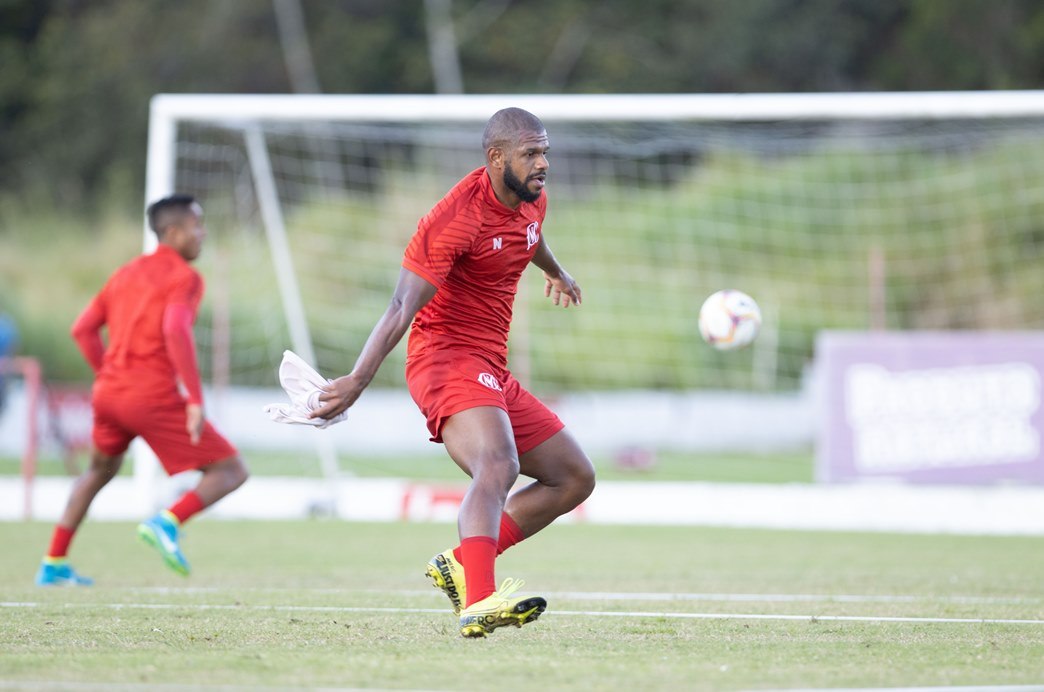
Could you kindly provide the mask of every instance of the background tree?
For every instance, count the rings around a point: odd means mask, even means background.
[[[380,0],[309,0],[244,3],[233,0],[135,0],[0,0],[0,201],[92,212],[109,205],[136,207],[141,201],[149,97],[160,92],[278,93],[294,91],[281,43],[279,10],[300,9],[314,64],[314,80],[328,93],[432,93],[437,88],[430,56],[447,54],[448,46],[429,52],[430,35],[454,38],[463,92],[720,92],[1038,88],[1044,79],[1044,6],[1033,0],[750,0],[734,3],[711,0],[525,0],[413,0],[391,3]],[[453,31],[428,31],[431,18],[449,22]]]

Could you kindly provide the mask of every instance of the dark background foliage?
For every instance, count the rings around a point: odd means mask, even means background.
[[[427,29],[435,6],[452,18],[462,91],[471,93],[775,92],[1003,89],[1038,89],[1044,79],[1044,5],[1034,0],[666,0],[402,0],[298,0],[319,90],[330,93],[428,93],[439,91]],[[104,204],[139,205],[141,197],[149,97],[160,92],[278,93],[299,90],[288,69],[274,2],[229,0],[0,0],[0,200],[91,213]]]

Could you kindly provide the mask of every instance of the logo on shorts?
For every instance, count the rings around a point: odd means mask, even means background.
[[[527,250],[528,250],[538,243],[540,239],[539,230],[539,221],[534,221],[528,225],[526,230],[527,234]]]
[[[478,375],[477,381],[481,384],[495,391],[503,391],[499,382],[495,376],[487,372],[483,372]]]

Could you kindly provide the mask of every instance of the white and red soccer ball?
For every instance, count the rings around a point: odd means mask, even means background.
[[[759,332],[762,320],[761,311],[755,300],[745,293],[732,289],[725,289],[716,292],[707,298],[700,309],[699,318],[699,329],[704,340],[716,349],[726,351],[743,348],[753,342]]]

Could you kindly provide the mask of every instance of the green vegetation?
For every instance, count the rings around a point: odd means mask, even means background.
[[[554,247],[590,297],[581,311],[548,311],[541,290],[528,278],[517,300],[528,312],[526,347],[537,392],[601,388],[734,389],[798,389],[813,351],[815,335],[822,329],[865,329],[872,323],[870,287],[864,275],[874,252],[888,262],[885,277],[887,327],[898,329],[1024,329],[1044,326],[1039,267],[1044,260],[1044,205],[1027,194],[1044,172],[1024,169],[1027,161],[1044,160],[1043,140],[1024,133],[961,152],[889,150],[880,156],[865,156],[821,142],[815,155],[758,159],[725,152],[691,166],[671,186],[601,184],[579,190],[563,180],[547,223],[555,229]],[[443,187],[414,173],[387,172],[382,195],[299,201],[286,209],[291,232],[303,235],[294,250],[322,371],[346,369],[388,301],[397,260],[415,222]],[[23,330],[22,352],[40,356],[50,379],[85,379],[87,371],[67,336],[68,324],[113,268],[140,248],[140,226],[124,216],[82,229],[70,218],[41,219],[13,214],[0,263],[0,309],[10,311]],[[235,226],[240,220],[219,218],[201,267],[210,282],[227,284],[232,323],[251,327],[232,331],[231,368],[234,384],[272,385],[272,366],[287,339],[277,296],[258,297],[272,262],[259,238]],[[728,354],[694,347],[696,300],[727,283],[760,298],[778,339],[772,380],[758,384],[751,376],[756,349]],[[403,350],[399,348],[378,375],[376,386],[401,386]],[[365,261],[356,261],[349,250],[379,243]],[[781,209],[779,215],[751,217],[751,209]],[[213,306],[206,302],[198,324],[209,325]]]
[[[813,354],[815,336],[823,329],[869,329],[874,321],[868,276],[871,255],[878,252],[887,264],[884,279],[886,329],[1019,329],[1044,327],[1039,266],[1044,262],[1044,203],[1028,199],[1023,185],[1042,174],[1024,171],[1024,165],[1044,155],[1044,138],[1034,135],[1006,138],[1000,136],[984,148],[954,152],[943,147],[944,139],[917,151],[895,141],[870,154],[830,140],[807,140],[818,149],[806,155],[757,158],[726,151],[686,170],[686,175],[671,186],[606,186],[596,199],[573,200],[568,191],[555,190],[554,228],[569,229],[554,236],[554,249],[584,281],[585,294],[592,296],[580,318],[549,317],[555,324],[542,338],[534,338],[532,358],[540,379],[573,390],[593,381],[609,387],[752,389],[751,373],[754,351],[724,354],[694,347],[695,297],[725,286],[741,287],[761,301],[767,323],[778,329],[778,365],[771,388],[796,389]],[[610,343],[626,352],[655,354],[655,358],[627,360],[627,367],[607,368],[598,343]],[[648,301],[630,298],[634,290],[651,296]],[[534,304],[540,297],[523,293],[521,299]]]
[[[924,238],[914,264],[892,263],[887,296],[891,316],[890,327],[1038,327],[1043,318],[1024,307],[1042,290],[1025,266],[1039,264],[1042,244],[1039,208],[1012,218],[1013,178],[993,175],[985,149],[972,164],[977,172],[954,198],[933,186],[957,175],[944,157],[913,151],[888,170],[870,172],[842,155],[794,166],[784,158],[758,181],[736,160],[713,159],[673,189],[654,178],[632,197],[623,190],[636,180],[621,181],[604,192],[626,223],[601,223],[559,247],[593,294],[609,297],[601,315],[592,299],[588,317],[546,327],[571,338],[534,340],[533,366],[540,380],[555,387],[581,386],[598,375],[603,386],[796,388],[809,355],[813,333],[822,326],[865,328],[865,294],[851,293],[844,314],[817,310],[818,295],[865,273],[865,252],[880,219],[892,223],[897,239],[908,233]],[[113,267],[138,249],[149,99],[156,93],[289,93],[296,87],[285,60],[296,46],[283,44],[273,3],[64,2],[57,0],[9,0],[0,6],[0,271],[0,309],[12,313],[22,331],[22,352],[41,357],[52,380],[84,380],[88,374],[65,335],[72,318]],[[917,0],[794,3],[787,0],[736,3],[653,0],[640,4],[563,0],[499,3],[458,0],[449,4],[464,90],[469,93],[677,93],[1031,89],[1039,86],[1044,9],[1031,0],[945,3]],[[752,386],[745,367],[726,368],[715,353],[690,354],[691,319],[668,322],[611,294],[623,274],[619,265],[594,255],[589,266],[573,262],[602,230],[617,233],[619,257],[676,258],[675,234],[720,246],[718,259],[695,250],[682,251],[684,263],[655,277],[666,290],[645,289],[659,300],[681,293],[689,305],[705,281],[728,278],[777,298],[782,310],[776,380]],[[304,29],[320,90],[326,93],[430,93],[438,86],[426,39],[432,18],[412,5],[345,0],[304,4]],[[873,207],[858,195],[815,200],[814,213],[776,215],[767,236],[705,237],[696,219],[717,219],[745,201],[773,209],[807,182],[882,181],[895,206]],[[657,357],[628,369],[607,368],[589,355],[591,347],[618,338],[621,318],[648,342],[620,340],[621,353],[648,352],[654,344]],[[343,355],[346,341],[360,343],[355,323],[370,325],[372,311],[337,319],[349,329],[329,338]],[[592,212],[581,202],[554,210],[564,227]],[[674,216],[641,218],[629,209],[656,209],[661,201],[682,210]],[[245,319],[262,322],[272,307],[236,303]],[[974,267],[932,249],[940,243],[964,248]],[[776,259],[807,280],[773,281]],[[953,225],[930,215],[935,208],[955,209],[966,221]],[[842,261],[826,261],[829,241],[857,253]],[[907,258],[908,250],[885,238],[880,249],[890,257]],[[964,283],[992,300],[969,306]],[[321,351],[322,364],[340,365],[344,357]],[[726,261],[740,256],[746,272],[733,273]],[[1040,175],[1029,164],[1016,177]],[[358,305],[383,304],[369,294]],[[911,188],[927,196],[909,202]],[[638,160],[634,172],[655,161]]]
[[[156,555],[135,541],[132,524],[87,522],[74,547],[76,566],[99,581],[92,589],[40,590],[30,581],[51,527],[40,523],[0,523],[0,586],[4,594],[0,631],[4,683],[37,688],[69,684],[126,685],[136,690],[163,685],[305,688],[463,689],[465,680],[492,680],[503,690],[725,690],[809,687],[886,687],[1038,684],[1044,674],[1044,539],[733,530],[674,527],[556,526],[508,551],[498,562],[498,574],[525,578],[528,591],[547,596],[550,608],[540,620],[519,630],[503,628],[481,642],[460,639],[446,601],[422,576],[424,560],[455,540],[451,524],[361,524],[334,522],[233,522],[202,519],[186,528],[185,549],[196,571],[187,581],[166,571]]]
[[[739,3],[704,1],[647,0],[643,3],[555,0],[503,3],[456,0],[450,6],[464,91],[471,93],[671,93],[1036,89],[1041,83],[1042,7],[1032,0],[934,2],[930,0],[760,1]],[[273,3],[155,2],[71,2],[60,0],[5,0],[0,8],[0,159],[5,162],[0,197],[26,198],[79,210],[94,209],[111,194],[127,205],[141,200],[149,97],[156,93],[290,93],[298,87],[286,62],[299,46],[283,44]],[[371,0],[342,0],[302,4],[306,35],[320,90],[327,93],[432,93],[438,86],[429,51],[430,17],[411,2],[374,4]]]
[[[20,333],[19,353],[40,358],[46,379],[87,381],[91,372],[69,336],[70,325],[116,266],[141,252],[143,227],[125,211],[94,219],[57,211],[30,214],[21,209],[0,205],[0,241],[4,250],[0,253],[0,312],[5,312],[13,318]]]

